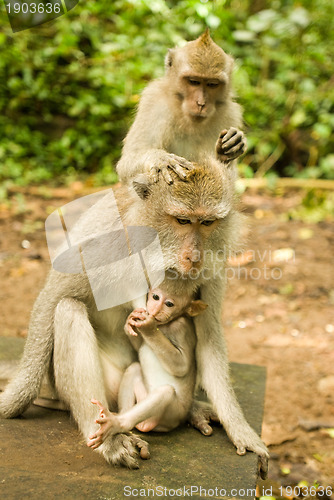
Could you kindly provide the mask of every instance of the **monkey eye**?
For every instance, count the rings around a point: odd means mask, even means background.
[[[219,83],[217,82],[207,82],[207,86],[210,88],[217,88],[219,85]]]
[[[189,224],[191,224],[191,221],[189,219],[177,218],[176,217],[177,222],[182,225]]]
[[[188,81],[188,83],[192,86],[198,86],[202,83],[198,80],[189,78]]]
[[[212,225],[214,221],[215,220],[203,220],[201,223],[201,225],[208,226]]]
[[[172,302],[167,300],[165,303],[166,306],[170,308],[173,307],[174,307],[174,303]]]
[[[154,294],[153,293],[152,298],[157,301],[157,299],[158,301],[160,297],[158,296],[160,295]]]

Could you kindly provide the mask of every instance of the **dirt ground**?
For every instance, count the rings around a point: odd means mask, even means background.
[[[273,485],[273,496],[279,496],[278,486],[293,486],[305,480],[310,487],[316,482],[328,488],[327,493],[334,492],[334,273],[333,269],[334,223],[330,221],[312,224],[288,219],[287,213],[301,203],[303,192],[290,190],[279,194],[247,190],[242,197],[241,207],[247,218],[244,249],[232,261],[227,273],[229,283],[223,317],[231,361],[261,365],[267,367],[267,385],[263,431],[263,438],[270,448],[271,459],[268,485]],[[58,189],[40,188],[26,189],[0,204],[0,308],[1,336],[26,336],[30,311],[48,270],[49,261],[44,232],[44,219],[57,207],[84,193],[81,183],[75,183],[70,188]],[[283,495],[292,499],[291,490],[287,487]],[[319,499],[329,497],[318,492]]]

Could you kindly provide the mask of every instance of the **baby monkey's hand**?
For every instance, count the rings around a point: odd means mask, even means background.
[[[126,321],[125,326],[125,332],[130,335],[134,336],[138,336],[138,334],[135,329],[140,326],[143,321],[145,320],[148,315],[148,314],[145,309],[141,308],[138,308],[131,312]]]

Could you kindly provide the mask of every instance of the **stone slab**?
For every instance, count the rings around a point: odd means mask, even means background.
[[[215,426],[213,436],[205,437],[195,430],[186,425],[172,432],[164,434],[154,433],[145,434],[144,438],[150,443],[151,459],[140,463],[140,469],[132,471],[110,466],[96,453],[87,448],[68,412],[46,409],[32,405],[20,418],[9,420],[0,420],[0,497],[8,500],[25,498],[34,499],[84,499],[99,500],[131,498],[208,498],[221,499],[226,498],[249,499],[255,497],[258,461],[254,454],[248,453],[243,457],[238,456],[222,428]],[[261,430],[265,384],[265,368],[256,366],[231,363],[231,372],[234,388],[247,419],[257,432]],[[22,339],[0,337],[0,363],[19,358],[23,347]]]

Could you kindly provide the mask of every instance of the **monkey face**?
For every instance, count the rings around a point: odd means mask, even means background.
[[[164,324],[168,323],[177,317],[183,314],[186,308],[189,304],[191,299],[187,295],[183,294],[183,296],[169,296],[169,294],[165,293],[159,288],[154,289],[149,291],[147,301],[146,308],[148,313],[156,319],[159,323]]]
[[[207,245],[207,241],[211,234],[220,222],[213,217],[207,218],[200,218],[193,214],[176,214],[171,217],[171,225],[174,231],[175,237],[180,243],[177,258],[177,269],[183,276],[193,272],[197,272],[202,269],[204,262],[204,252]]]
[[[181,100],[181,104],[183,115],[188,117],[192,120],[195,120],[200,122],[212,117],[216,113],[220,103],[224,101],[226,83],[223,78],[212,78],[210,79],[190,74],[186,74],[181,77],[180,85],[181,91],[179,95]]]
[[[167,185],[163,179],[153,183],[148,176],[142,175],[132,182],[136,192],[142,200],[142,219],[146,225],[153,227],[158,233],[164,259],[165,270],[173,270],[179,275],[192,279],[200,274],[202,270],[212,266],[212,254],[217,251],[221,252],[224,247],[231,229],[234,199],[233,179],[228,170],[228,166],[224,166],[212,158],[205,161],[200,165],[194,165],[184,182],[175,175],[172,184]]]

